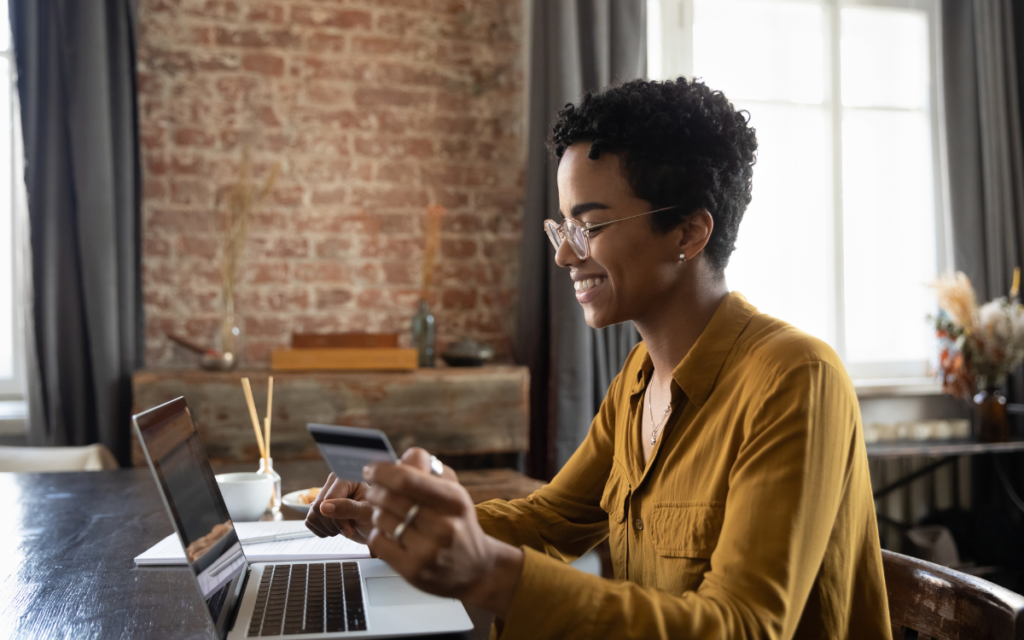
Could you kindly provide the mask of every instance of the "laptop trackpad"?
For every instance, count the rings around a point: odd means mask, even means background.
[[[417,589],[408,583],[400,576],[390,576],[386,577],[365,578],[366,585],[369,592],[369,606],[395,606],[429,604],[437,602],[438,598]]]

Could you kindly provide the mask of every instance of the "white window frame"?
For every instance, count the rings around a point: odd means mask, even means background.
[[[24,217],[25,195],[23,164],[23,150],[19,116],[20,108],[17,97],[16,68],[13,50],[13,40],[9,39],[10,47],[0,51],[0,56],[8,61],[8,77],[0,80],[10,83],[10,102],[9,106],[10,120],[0,125],[9,128],[12,143],[10,152],[11,182],[12,188],[9,193],[1,196],[9,199],[11,216],[9,222],[8,237],[11,243],[10,263],[10,272],[12,276],[12,287],[13,305],[3,312],[11,314],[13,369],[13,378],[0,379],[0,400],[22,400],[24,396],[25,375],[24,344],[19,330],[25,319],[18,315],[22,309],[23,292],[18,280],[18,275],[21,271],[18,264],[19,246],[18,221]],[[2,24],[1,28],[10,30],[10,24]]]
[[[941,393],[941,386],[931,374],[934,360],[878,363],[848,363],[846,357],[842,169],[842,118],[844,110],[860,108],[843,106],[841,101],[840,12],[842,8],[864,6],[922,10],[928,16],[930,59],[930,89],[935,215],[936,247],[936,273],[940,274],[954,266],[949,198],[944,106],[943,102],[941,41],[942,35],[940,0],[787,0],[791,2],[805,2],[821,6],[826,13],[828,25],[825,35],[829,70],[827,85],[829,93],[825,106],[829,108],[832,125],[831,129],[833,212],[833,262],[829,267],[834,275],[834,286],[831,291],[830,324],[835,337],[833,346],[844,361],[861,395],[913,393],[917,395]],[[650,55],[649,62],[654,62],[652,74],[693,77],[694,57],[694,0],[647,0],[649,47],[661,48],[661,61]],[[788,102],[744,100],[748,102],[792,104]],[[927,325],[922,320],[922,331],[928,331]]]

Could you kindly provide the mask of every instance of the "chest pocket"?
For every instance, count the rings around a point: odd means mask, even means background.
[[[724,519],[725,505],[721,502],[657,502],[655,506],[651,523],[652,540],[657,557],[657,587],[675,594],[696,589],[703,580],[704,574],[711,569],[710,558],[717,546]]]

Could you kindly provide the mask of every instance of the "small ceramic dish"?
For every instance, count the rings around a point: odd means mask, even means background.
[[[282,504],[283,504],[299,512],[307,513],[311,505],[299,501],[299,497],[307,493],[308,489],[291,492],[282,496]]]

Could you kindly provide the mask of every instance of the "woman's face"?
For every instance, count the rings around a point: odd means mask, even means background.
[[[562,243],[556,254],[556,264],[569,269],[576,288],[576,298],[583,308],[588,325],[598,328],[629,320],[641,319],[656,310],[660,300],[677,290],[682,265],[679,260],[683,232],[679,228],[661,236],[653,231],[647,215],[592,231],[590,237],[590,255],[581,261],[566,243]],[[564,218],[575,218],[581,222],[595,224],[625,218],[650,211],[652,204],[633,195],[621,172],[621,161],[618,155],[603,152],[597,160],[588,159],[590,142],[581,142],[570,146],[563,155],[557,173],[560,212]]]

